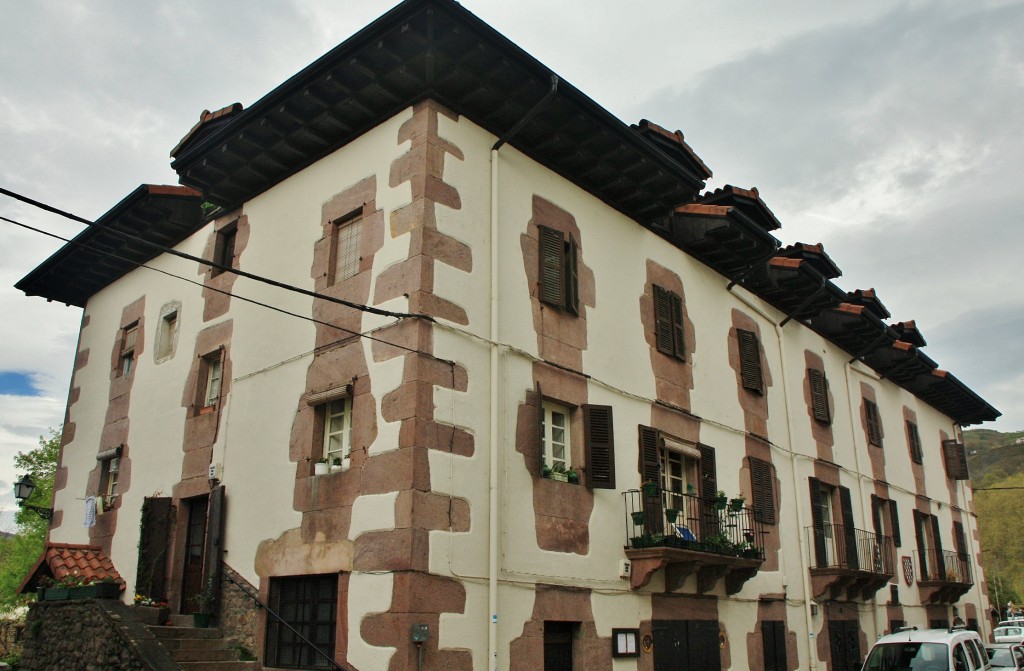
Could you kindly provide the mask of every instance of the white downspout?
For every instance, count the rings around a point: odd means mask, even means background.
[[[490,404],[489,477],[488,600],[488,665],[494,671],[498,670],[497,645],[498,605],[497,583],[498,577],[499,527],[499,441],[498,380],[499,354],[497,345],[498,339],[498,282],[499,278],[498,235],[498,148],[492,148],[490,159],[490,326],[489,330],[490,348]]]

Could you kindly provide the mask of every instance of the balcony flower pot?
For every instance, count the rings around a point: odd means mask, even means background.
[[[211,614],[207,613],[194,612],[196,613],[192,613],[193,626],[196,628],[208,628],[210,625]]]
[[[314,464],[314,475],[326,475],[329,471],[329,466],[326,460],[320,460]]]
[[[567,481],[572,484],[579,484],[579,474],[571,467],[570,469],[566,471]]]
[[[631,513],[632,520],[635,525],[643,525],[645,516],[642,511],[636,511]]]
[[[714,500],[716,510],[725,510],[728,505],[728,498],[723,491],[719,490]]]
[[[330,466],[329,472],[332,473],[339,472],[343,470],[343,461],[339,458],[334,458]]]
[[[100,582],[89,585],[81,586],[68,589],[68,598],[73,600],[98,598],[103,599],[117,599],[120,595],[120,587],[117,583],[109,582]]]
[[[666,508],[665,511],[666,520],[667,520],[669,524],[674,524],[678,518],[679,510],[672,508]]]
[[[552,471],[548,476],[549,479],[562,482],[568,482],[568,476],[566,472],[560,471]]]
[[[650,481],[642,483],[641,488],[645,496],[651,497],[657,495],[657,483]]]
[[[137,605],[132,606],[137,619],[144,624],[154,626],[162,626],[168,621],[170,614],[169,607]]]
[[[744,497],[730,499],[728,505],[730,511],[734,512],[738,512],[742,511],[745,501]]]
[[[51,587],[45,589],[43,595],[43,599],[47,601],[67,600],[69,597],[69,592],[68,588]]]

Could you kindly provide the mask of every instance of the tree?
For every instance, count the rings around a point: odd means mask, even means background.
[[[49,522],[31,510],[19,510],[16,515],[17,529],[14,535],[0,541],[0,611],[11,610],[29,599],[18,595],[16,591],[43,551]],[[37,486],[27,504],[51,508],[54,479],[60,447],[61,433],[59,429],[50,429],[50,438],[39,437],[39,447],[27,452],[19,452],[13,461],[20,474],[28,473]]]

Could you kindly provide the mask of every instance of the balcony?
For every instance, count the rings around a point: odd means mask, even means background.
[[[726,593],[733,594],[739,591],[744,583],[756,574],[765,557],[764,537],[767,532],[750,507],[728,504],[723,507],[696,495],[669,491],[653,487],[645,490],[630,490],[623,493],[626,516],[626,555],[631,561],[630,585],[634,590],[645,586],[657,570],[665,568],[666,591],[677,591],[689,575],[696,575],[698,593],[705,593],[713,588],[719,579],[724,578]]]
[[[954,603],[971,589],[973,583],[971,566],[968,555],[939,549],[927,549],[915,552],[915,564],[919,573],[917,582],[923,603],[930,604],[949,604]]]
[[[815,599],[826,599],[867,600],[888,583],[895,573],[895,562],[892,538],[844,525],[826,524],[823,528],[807,527],[808,546],[810,550],[810,570],[812,581],[812,590]]]

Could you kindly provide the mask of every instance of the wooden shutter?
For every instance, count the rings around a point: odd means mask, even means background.
[[[543,396],[540,382],[538,380],[535,384],[536,412],[537,410],[536,423],[536,429],[538,462],[538,476],[543,477],[543,471],[545,464],[545,446]]]
[[[674,352],[673,345],[672,310],[669,292],[654,284],[653,289],[655,324],[655,338],[658,351],[671,356]]]
[[[661,483],[659,452],[660,434],[656,429],[640,425],[639,430],[639,454],[640,458],[639,469],[642,482],[654,482],[660,489]],[[662,504],[660,490],[653,495],[642,494],[645,516],[645,530],[654,533],[661,533],[663,528],[662,515]]]
[[[545,226],[539,226],[539,272],[540,288],[539,297],[541,301],[561,308],[564,307],[564,289],[565,285],[563,256],[564,242],[563,234],[559,231]]]
[[[939,521],[936,516],[930,514],[934,544],[934,556],[939,580],[946,580],[946,569],[943,554]]]
[[[967,559],[967,549],[966,538],[963,523],[954,521],[954,539],[955,549],[958,555],[963,559]]]
[[[967,480],[969,476],[965,448],[963,444],[959,443],[955,440],[944,440],[942,444],[945,464],[947,475],[950,479],[957,480]]]
[[[845,555],[848,569],[859,569],[859,561],[856,531],[850,490],[845,487],[839,487],[839,496],[844,529],[844,537]]]
[[[578,269],[578,246],[574,239],[570,236],[566,245],[565,258],[564,262],[566,267],[563,270],[565,278],[565,309],[575,315],[579,315],[579,292]]]
[[[919,580],[925,580],[929,579],[928,570],[928,561],[924,527],[925,519],[925,515],[914,509],[913,513],[915,529],[915,534],[919,557]]]
[[[685,359],[685,347],[683,314],[681,297],[673,292],[669,296],[671,307],[672,337],[673,343],[673,353],[676,358]]]
[[[764,671],[788,671],[788,664],[786,650],[785,621],[762,621],[762,632],[764,667]]]
[[[143,502],[139,544],[139,553],[135,591],[158,601],[166,600],[167,557],[168,541],[173,531],[173,509],[171,497],[145,497]]]
[[[223,545],[222,540],[224,524],[225,504],[225,489],[224,485],[218,485],[211,490],[209,497],[209,505],[207,513],[207,525],[203,563],[203,590],[211,585],[217,597],[214,604],[219,603],[221,567]],[[218,612],[216,605],[213,612]]]
[[[884,500],[873,494],[871,496],[871,505],[873,529],[875,534],[879,537],[884,536],[884,526],[882,520],[882,514],[881,512]]]
[[[865,416],[868,430],[868,443],[882,448],[882,435],[880,417],[877,404],[867,399],[864,399]]]
[[[755,333],[737,328],[737,334],[740,358],[741,382],[744,388],[763,394],[763,379],[758,338]]]
[[[752,488],[754,513],[758,521],[769,524],[776,524],[774,499],[772,469],[769,462],[752,456],[749,460]]]
[[[908,440],[913,463],[923,464],[923,453],[918,428],[914,422],[906,421]]]
[[[826,522],[824,518],[821,506],[822,487],[819,480],[812,477],[809,481],[812,523],[813,529],[815,552],[816,568],[827,568],[827,559],[826,540],[824,534],[824,526]],[[827,522],[831,523],[831,519]]]
[[[701,523],[703,534],[702,538],[720,531],[718,512],[714,505],[717,492],[717,474],[715,452],[714,448],[703,444],[698,444],[697,448],[701,454],[700,463],[701,480],[700,485],[700,496],[702,503]]]
[[[901,535],[898,514],[897,504],[895,500],[889,500],[888,505],[891,519],[891,523],[893,543],[895,547],[901,547]]]
[[[808,373],[810,386],[810,393],[814,418],[820,422],[830,423],[830,410],[828,400],[828,389],[826,377],[823,371],[816,369],[808,369]]]
[[[600,488],[615,489],[613,417],[611,406],[597,405],[583,405],[585,433],[585,453],[586,485],[591,488]]]

